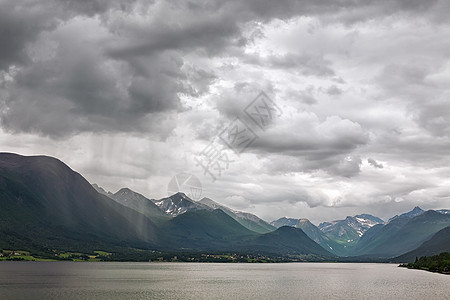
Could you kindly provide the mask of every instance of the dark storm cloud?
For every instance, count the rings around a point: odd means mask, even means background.
[[[343,120],[338,117],[331,117],[322,122],[313,115],[309,115],[306,119],[299,118],[294,125],[297,129],[296,131],[289,131],[282,125],[273,127],[266,132],[257,140],[251,146],[252,149],[271,153],[283,153],[289,155],[296,155],[303,154],[311,158],[311,160],[318,159],[322,159],[330,156],[341,155],[351,152],[359,146],[364,145],[369,142],[369,137],[358,124],[347,120]]]
[[[150,197],[161,197],[154,191],[161,190],[165,196],[167,181],[178,171],[202,172],[189,157],[196,154],[244,110],[260,91],[266,92],[284,111],[265,131],[258,131],[259,138],[225,171],[218,185],[202,181],[214,200],[272,217],[289,213],[293,217],[311,217],[311,213],[322,221],[325,215],[334,218],[333,214],[355,214],[366,210],[388,216],[392,207],[398,213],[410,209],[412,204],[431,208],[448,204],[450,110],[448,84],[448,1],[394,0],[371,1],[331,0],[168,1],[67,1],[63,0],[19,1],[0,1],[0,135],[2,147],[31,154],[41,152],[62,158],[91,180],[114,190],[122,186],[134,187]]]
[[[179,86],[174,86],[178,81],[171,79],[176,75],[171,69],[174,65],[179,69],[179,63],[172,63],[168,60],[156,60],[160,65],[152,64],[160,70],[159,76],[145,82],[141,79],[132,77],[131,85],[124,84],[122,76],[126,76],[126,72],[119,73],[121,66],[103,58],[101,48],[96,41],[86,40],[79,34],[83,27],[79,28],[70,25],[55,32],[52,37],[57,45],[54,55],[51,59],[42,60],[22,67],[15,77],[15,81],[7,84],[7,91],[3,95],[7,110],[2,119],[2,124],[7,128],[13,130],[39,132],[55,136],[65,135],[82,131],[146,131],[153,120],[160,119],[154,116],[149,119],[149,114],[175,109],[178,105],[178,97],[167,99],[166,95],[180,90]],[[94,26],[96,22],[84,24],[90,26]],[[165,75],[165,68],[172,75]]]
[[[119,9],[125,11],[127,11],[134,2],[137,2],[134,0],[118,0],[120,1],[101,0],[49,0],[49,5],[53,5],[58,4],[65,10],[72,11],[82,15],[91,16],[103,13],[111,9]]]
[[[14,81],[2,86],[2,125],[9,130],[40,132],[44,134],[63,135],[85,131],[129,131],[142,130],[156,114],[178,111],[181,107],[180,94],[198,96],[207,92],[214,76],[208,71],[192,68],[187,70],[185,56],[194,53],[201,56],[221,56],[236,55],[242,58],[242,47],[250,43],[253,37],[244,35],[244,29],[254,22],[268,22],[274,19],[288,19],[295,16],[322,16],[346,23],[368,19],[377,15],[394,14],[398,12],[438,14],[436,7],[445,5],[438,1],[297,1],[290,0],[276,1],[191,1],[187,3],[172,1],[139,2],[135,1],[112,2],[105,0],[89,1],[31,1],[0,2],[0,38],[2,42],[0,53],[0,68],[8,73]],[[299,67],[299,71],[305,75],[332,76],[335,72],[321,56],[308,56],[296,54],[287,54],[283,56],[270,56],[266,62],[269,67],[284,69]],[[44,33],[58,44],[55,55],[43,63],[30,54],[31,50],[43,41]],[[98,21],[86,24],[77,30],[63,31],[74,23],[86,22],[79,16]],[[11,71],[10,66],[18,66],[17,70]],[[62,127],[60,120],[69,120]],[[93,37],[83,40],[84,35]]]
[[[263,91],[271,96],[274,92],[274,85],[268,80],[259,78],[257,79],[249,78],[249,81],[235,82],[233,87],[229,89],[223,89],[221,94],[214,99],[216,108],[221,115],[225,118],[225,122],[229,122],[233,120],[238,116],[243,117],[243,112],[247,105],[258,96],[261,91]]]
[[[351,177],[358,175],[362,161],[360,157],[352,154],[357,149],[368,144],[370,140],[368,134],[356,123],[336,117],[330,117],[321,122],[316,116],[310,114],[306,116],[299,116],[294,120],[285,120],[283,124],[277,124],[265,132],[250,146],[249,150],[263,156],[270,155],[276,155],[265,163],[267,174],[281,174],[295,172],[308,172],[318,170],[323,170],[334,176]],[[286,126],[296,129],[288,130]]]
[[[222,19],[220,15],[200,18],[192,7],[177,7],[174,20],[183,20],[182,26],[170,25],[168,20],[130,14],[128,3],[123,3],[116,12],[102,17],[102,22],[87,22],[81,19],[70,19],[60,8],[64,7],[75,14],[90,16],[104,12],[110,8],[107,1],[89,1],[75,2],[67,1],[53,8],[50,2],[41,3],[36,17],[39,21],[48,19],[56,21],[69,20],[65,23],[51,27],[33,28],[38,22],[28,15],[23,18],[14,17],[14,10],[27,10],[23,7],[5,6],[3,12],[11,17],[1,19],[6,23],[2,32],[9,47],[2,48],[0,64],[6,70],[12,65],[20,63],[21,67],[13,74],[14,81],[7,84],[1,94],[3,104],[2,111],[2,125],[9,130],[39,132],[55,136],[87,131],[154,131],[155,128],[148,128],[148,119],[156,119],[155,114],[181,110],[179,94],[198,96],[206,92],[215,78],[213,73],[198,67],[185,65],[182,52],[202,48],[212,52],[223,51],[229,45],[233,46],[233,38],[239,39],[239,28],[234,22]],[[55,55],[46,61],[35,60],[26,53],[26,46],[36,40],[44,31],[56,45]],[[171,14],[173,7],[163,5],[162,14]],[[95,37],[84,39],[86,31]],[[34,116],[26,112],[33,106]],[[66,126],[60,124],[61,119],[67,120]],[[84,23],[81,27],[76,29],[77,23]]]
[[[30,63],[30,60],[26,52],[26,47],[35,41],[41,32],[52,30],[56,28],[61,22],[77,16],[92,16],[96,14],[103,13],[112,8],[119,8],[124,9],[135,1],[121,1],[121,4],[106,0],[65,0],[61,1],[53,0],[44,0],[38,1],[32,0],[10,1],[2,0],[0,3],[0,40],[2,45],[0,48],[0,69],[6,70],[12,65]]]
[[[13,131],[37,132],[54,136],[59,136],[86,131],[150,131],[165,136],[166,129],[161,131],[160,126],[155,126],[154,121],[162,118],[155,113],[178,110],[180,105],[177,93],[182,92],[191,93],[199,91],[187,83],[186,76],[191,74],[201,78],[205,77],[199,70],[182,72],[183,61],[176,55],[156,55],[139,62],[140,74],[118,62],[106,59],[102,50],[101,43],[95,40],[83,39],[82,29],[68,23],[67,28],[61,27],[53,32],[51,37],[57,46],[54,55],[49,59],[35,61],[21,67],[15,76],[13,82],[7,83],[1,95],[6,108],[2,109],[2,126]],[[96,26],[95,22],[88,23],[83,26]]]
[[[0,1],[0,39],[1,43],[0,52],[0,70],[7,70],[11,65],[18,64],[23,64],[29,61],[28,57],[25,50],[26,45],[34,41],[41,31],[51,29],[56,26],[55,21],[50,12],[38,6],[33,8],[28,7],[24,2],[23,6],[13,2],[7,1]]]
[[[293,0],[283,0],[274,2],[269,0],[254,0],[250,1],[237,1],[232,3],[236,5],[237,10],[236,15],[242,14],[246,15],[250,12],[263,20],[268,20],[275,17],[281,19],[296,16],[321,16],[331,20],[348,24],[364,21],[379,17],[391,16],[397,14],[401,14],[413,16],[425,16],[430,20],[434,22],[449,22],[445,18],[445,11],[448,11],[449,5],[447,1],[441,0],[422,1],[420,0],[384,0],[380,1],[366,0],[344,0],[340,1],[328,0],[323,1],[305,0],[301,1]]]
[[[272,155],[269,160],[265,161],[265,172],[268,174],[275,174],[279,175],[293,173],[299,173],[303,172],[310,173],[321,170],[334,177],[335,178],[341,177],[350,178],[358,175],[361,171],[362,159],[358,156],[351,156],[333,155],[328,152],[328,156],[317,159],[312,159],[306,155],[298,154],[297,156],[287,155]]]
[[[118,72],[119,65],[103,59],[101,48],[93,41],[83,39],[82,35],[78,35],[80,28],[68,26],[55,32],[53,38],[57,45],[54,55],[51,59],[47,59],[23,66],[15,77],[15,81],[7,84],[7,90],[3,97],[6,102],[7,111],[2,119],[2,124],[7,128],[13,130],[37,132],[57,136],[84,131],[102,131],[119,130],[124,131],[137,130],[147,130],[150,123],[145,114],[176,108],[176,102],[160,101],[165,99],[158,94],[171,89],[179,90],[169,85],[175,81],[167,79],[163,76],[157,77],[160,81],[147,82],[143,85],[137,80],[133,81],[128,90],[121,80],[125,74]],[[159,87],[149,91],[148,87],[152,85]],[[143,96],[153,101],[142,101]],[[131,97],[134,101],[125,101]],[[95,26],[94,22],[86,25]]]
[[[195,49],[203,49],[210,53],[223,52],[227,47],[233,46],[233,42],[239,47],[240,30],[236,23],[226,17],[220,15],[204,16],[198,19],[198,15],[187,10],[181,17],[182,25],[173,25],[165,24],[163,20],[158,19],[142,24],[127,24],[116,33],[123,35],[122,39],[110,47],[107,51],[112,57],[126,60],[131,57],[147,56],[157,52],[168,50],[183,50],[187,51]]]

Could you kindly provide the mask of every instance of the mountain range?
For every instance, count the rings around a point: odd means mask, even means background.
[[[363,214],[352,217],[348,216],[343,220],[338,220],[330,222],[325,222],[321,223],[318,227],[322,232],[331,237],[335,240],[342,244],[349,245],[356,244],[366,231],[375,225],[384,223],[384,221],[374,216],[367,214]]]
[[[299,229],[282,228],[263,234],[250,230],[223,211],[192,200],[181,192],[160,200],[150,200],[128,189],[122,189],[113,194],[93,186],[79,174],[57,159],[44,156],[32,156],[28,157],[9,153],[0,153],[0,242],[0,248],[47,251],[58,250],[113,250],[126,247],[148,250],[169,251],[203,251],[240,252],[277,255],[286,254],[313,257],[317,259],[332,259],[334,256],[310,239]]]
[[[375,226],[369,229],[352,251],[352,255],[366,255],[382,257],[395,257],[419,247],[423,243],[431,238],[440,230],[446,227],[450,226],[450,215],[446,214],[442,214],[432,210],[430,210],[415,216],[405,216],[394,219],[385,225]]]
[[[205,205],[213,209],[220,209],[223,211],[242,225],[250,230],[260,233],[267,233],[276,230],[276,228],[255,215],[249,213],[233,210],[214,201],[208,198],[203,198],[198,202]]]
[[[417,207],[410,212],[393,217],[387,222],[368,214],[349,216],[343,220],[324,222],[316,226],[306,219],[282,218],[269,223],[252,214],[231,209],[208,198],[194,201],[181,192],[162,199],[150,199],[128,188],[123,188],[115,193],[108,192],[96,184],[92,185],[79,174],[57,159],[44,156],[22,156],[10,153],[0,153],[0,248],[48,251],[52,249],[74,250],[81,249],[102,249],[118,251],[122,249],[139,249],[157,251],[235,252],[244,253],[297,256],[303,259],[322,260],[337,260],[341,257],[358,257],[392,259],[409,259],[418,253],[433,253],[448,248],[450,217],[449,210],[425,211]]]
[[[357,215],[353,217],[348,216],[346,219],[322,223],[317,227],[306,219],[296,219],[282,218],[270,223],[276,226],[291,226],[300,228],[312,239],[324,248],[337,256],[346,257],[383,259],[387,259],[398,256],[409,251],[411,251],[430,239],[440,230],[450,225],[450,216],[447,210],[425,211],[416,206],[412,211],[403,214],[392,218],[388,222],[384,222],[382,219],[366,214]],[[440,248],[436,244],[436,250]]]
[[[342,256],[346,254],[345,246],[340,244],[329,237],[321,231],[318,227],[313,224],[307,219],[296,219],[283,217],[270,223],[275,227],[279,228],[283,226],[289,226],[301,229],[306,235],[324,248],[338,256]]]
[[[214,201],[208,198],[204,198],[198,201],[194,201],[184,194],[180,192],[159,200],[149,199],[142,195],[127,188],[123,188],[114,194],[106,191],[101,187],[94,183],[93,186],[98,192],[108,196],[123,205],[131,208],[155,220],[165,219],[183,214],[189,211],[202,210],[211,210],[220,209],[243,226],[250,230],[260,233],[268,233],[277,229],[255,215],[249,213],[233,210]]]
[[[404,213],[400,215],[396,215],[388,220],[388,222],[390,222],[396,219],[400,218],[404,218],[404,217],[408,218],[412,218],[420,215],[424,213],[425,211],[421,209],[422,208],[416,206],[411,211]],[[442,210],[443,213],[446,210]]]

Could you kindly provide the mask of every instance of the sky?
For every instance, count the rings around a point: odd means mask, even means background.
[[[201,184],[201,197],[208,197],[231,208],[254,213],[268,221],[281,217],[308,218],[315,223],[361,213],[370,213],[385,219],[419,206],[425,209],[450,208],[450,3],[445,0],[384,0],[380,1],[328,0],[169,1],[47,0],[0,1],[0,151],[31,155],[47,155],[59,158],[90,181],[112,192],[128,187],[152,199],[167,197],[169,181],[178,174],[192,174]]]

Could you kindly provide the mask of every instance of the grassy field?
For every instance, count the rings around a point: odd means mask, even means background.
[[[0,261],[56,261],[56,260],[44,258],[39,258],[29,255],[22,255],[18,256],[16,255],[12,255],[14,256],[4,257],[0,257]]]
[[[110,256],[112,254],[104,251],[95,251],[92,253],[88,254],[76,252],[70,252],[56,253],[54,254],[55,258],[41,257],[31,255],[28,251],[14,250],[2,250],[0,257],[0,261],[77,261],[79,262],[84,261],[88,261],[92,262],[101,261]]]

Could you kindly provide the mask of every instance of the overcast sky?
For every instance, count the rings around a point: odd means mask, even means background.
[[[385,219],[418,205],[425,209],[450,208],[450,18],[450,2],[446,0],[319,1],[315,0],[150,1],[0,0],[0,150],[27,155],[42,154],[58,157],[90,181],[114,192],[126,186],[151,198],[167,196],[167,185],[174,175],[184,172],[197,176],[203,187],[202,194],[232,208],[252,212],[269,221],[284,216],[309,219],[315,223],[361,213],[371,213]],[[237,138],[240,149],[226,146],[235,128],[248,135]],[[271,115],[262,107],[258,101],[268,104]],[[262,91],[268,96],[252,102]],[[264,116],[269,116],[263,126],[258,125]],[[250,112],[260,107],[260,116]]]

